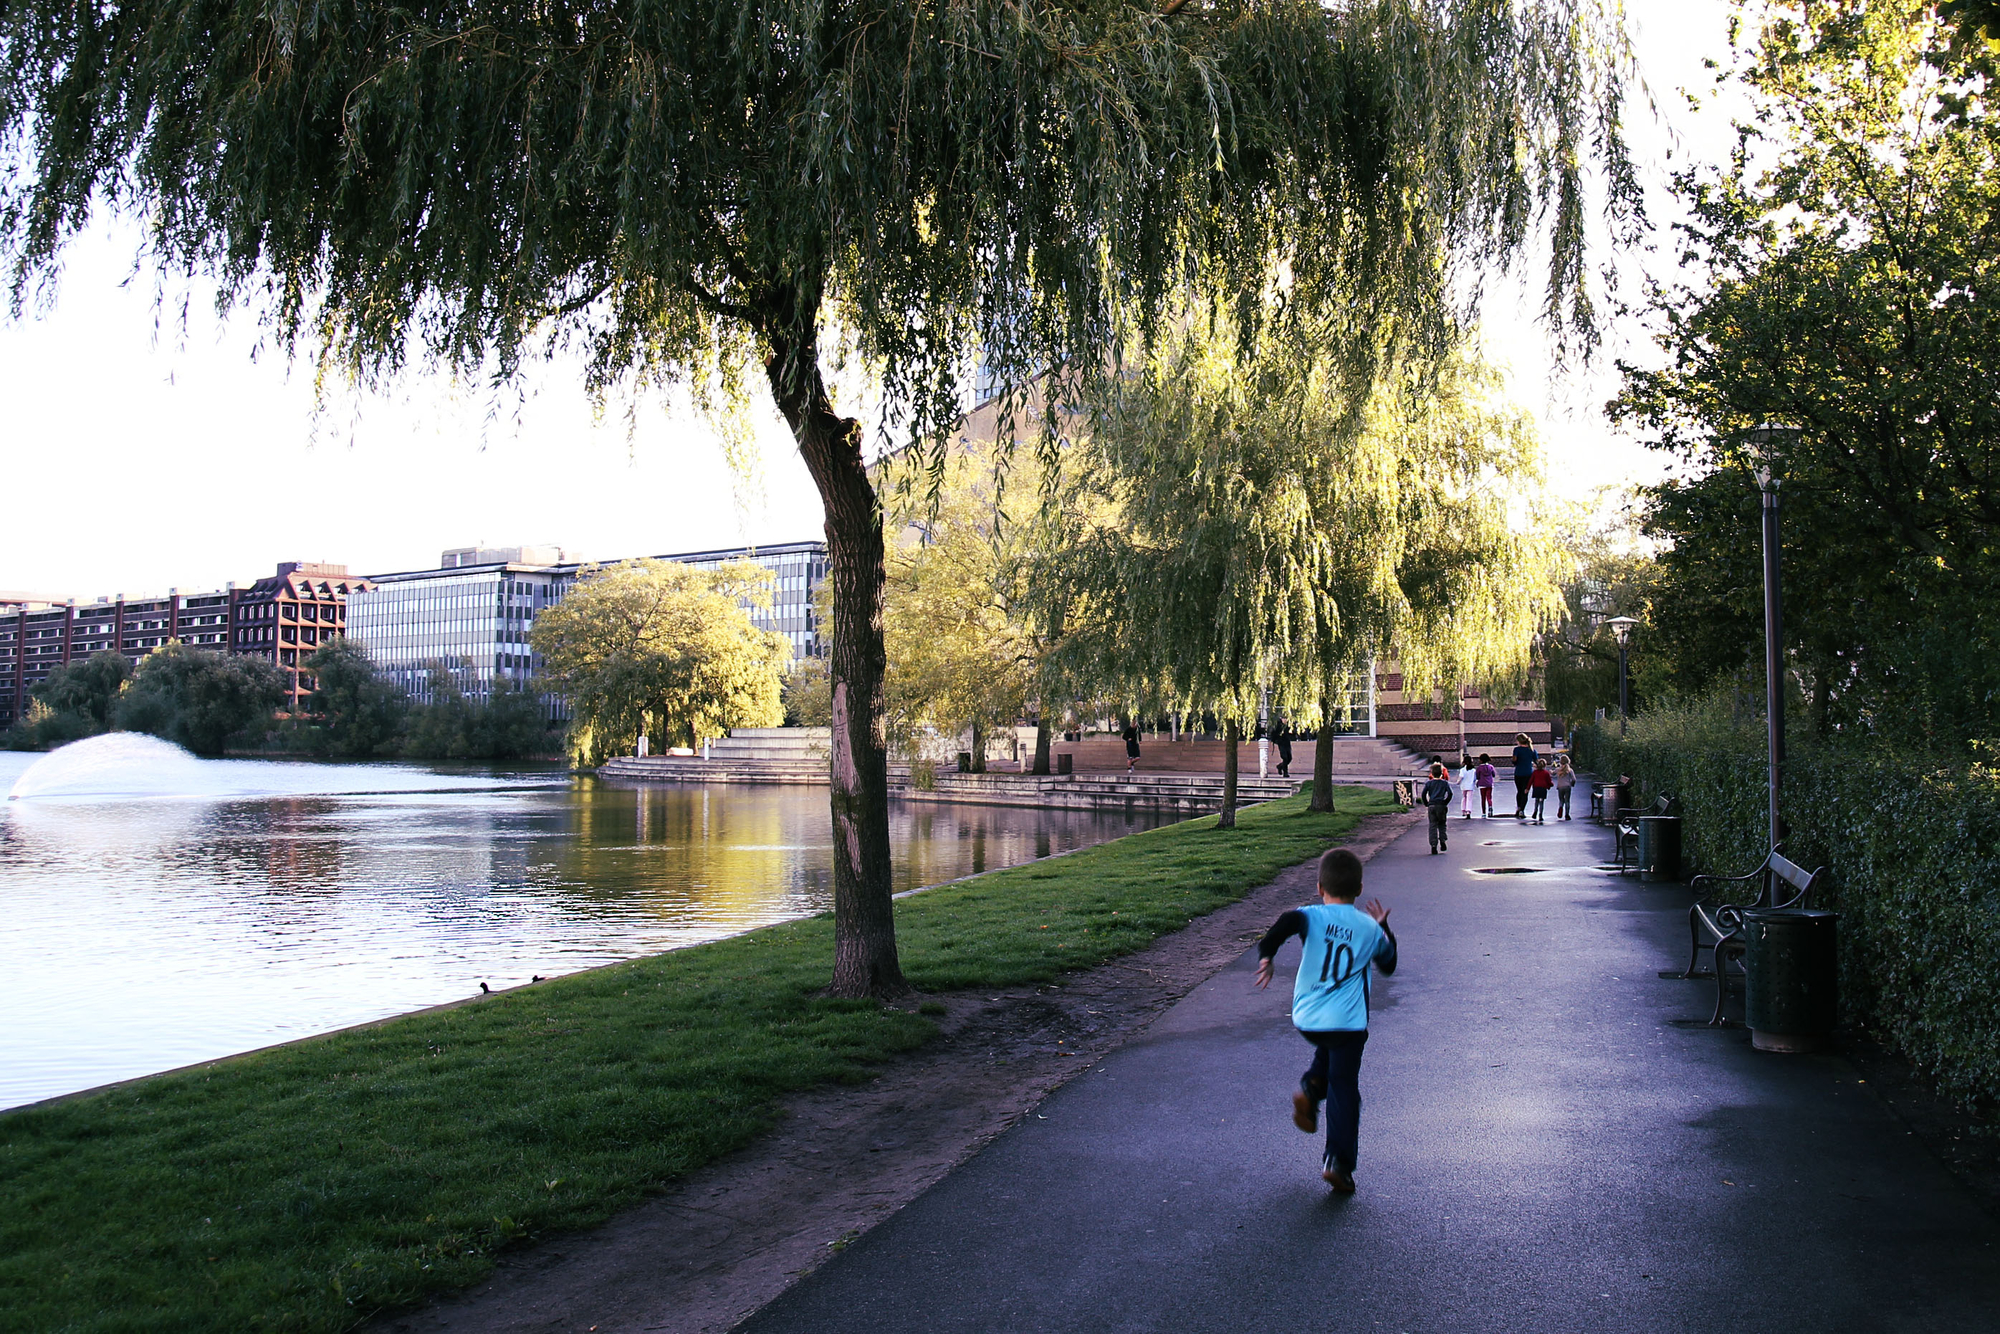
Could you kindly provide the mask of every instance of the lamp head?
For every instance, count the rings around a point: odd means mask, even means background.
[[[1612,630],[1618,643],[1622,646],[1628,645],[1633,630],[1639,622],[1634,618],[1622,616],[1609,619],[1606,623]]]
[[[1802,433],[1800,428],[1782,423],[1767,421],[1744,432],[1742,436],[1752,458],[1755,475],[1761,488],[1770,489],[1774,486],[1775,467],[1786,448],[1796,441]]]

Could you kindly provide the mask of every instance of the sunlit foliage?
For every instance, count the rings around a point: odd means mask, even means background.
[[[752,562],[738,562],[707,572],[672,562],[637,560],[602,568],[583,577],[559,604],[539,614],[529,636],[544,665],[537,686],[566,697],[572,710],[571,751],[585,764],[630,751],[641,734],[660,745],[692,745],[736,726],[773,726],[782,720],[781,679],[792,653],[789,641],[780,633],[758,629],[740,603],[747,596],[768,605],[769,572]]]

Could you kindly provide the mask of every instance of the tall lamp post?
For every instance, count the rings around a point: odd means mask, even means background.
[[[1767,793],[1770,848],[1777,848],[1781,840],[1780,800],[1781,772],[1784,754],[1784,677],[1782,659],[1783,630],[1780,573],[1779,480],[1775,470],[1783,447],[1796,439],[1801,432],[1797,428],[1767,421],[1745,433],[1761,495],[1767,713]]]
[[[1619,693],[1620,735],[1622,740],[1626,733],[1626,725],[1629,718],[1629,681],[1628,648],[1632,632],[1638,621],[1632,617],[1620,616],[1610,619],[1607,623],[1614,633],[1619,649]]]

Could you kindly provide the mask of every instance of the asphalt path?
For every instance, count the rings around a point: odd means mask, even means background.
[[[1366,892],[1391,906],[1402,969],[1376,985],[1372,1036],[1365,1053],[1358,1195],[1333,1197],[1319,1179],[1320,1142],[1290,1125],[1289,1096],[1311,1053],[1287,1022],[1295,942],[1268,993],[1252,989],[1250,952],[888,1221],[861,1237],[740,1328],[758,1334],[955,1334],[960,1331],[1230,1331],[1292,1329],[1419,1331],[2000,1331],[2000,1227],[1912,1136],[1840,1056],[1755,1053],[1743,1031],[1686,1026],[1709,1015],[1713,984],[1659,978],[1686,958],[1685,889],[1625,880],[1597,869],[1611,834],[1583,821],[1541,827],[1454,818],[1450,852],[1430,857],[1419,825],[1368,863]],[[1533,874],[1478,874],[1493,867],[1534,867]]]

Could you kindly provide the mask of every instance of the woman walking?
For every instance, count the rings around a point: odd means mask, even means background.
[[[1141,755],[1140,744],[1140,734],[1135,722],[1128,722],[1121,734],[1125,744],[1126,753],[1128,757],[1128,773],[1133,772]]]
[[[1516,819],[1527,818],[1527,808],[1532,778],[1536,765],[1536,755],[1527,733],[1517,733],[1516,744],[1512,752],[1513,774],[1517,796]]]

